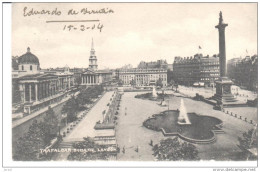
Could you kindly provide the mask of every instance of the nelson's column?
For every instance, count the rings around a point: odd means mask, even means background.
[[[229,104],[233,104],[231,103],[236,101],[236,100],[232,94],[231,91],[231,85],[233,84],[231,80],[226,76],[227,71],[226,66],[226,55],[225,36],[225,27],[227,27],[229,25],[224,23],[223,22],[222,12],[220,12],[219,15],[219,24],[214,28],[217,28],[219,32],[219,55],[220,73],[220,77],[216,82],[216,94],[214,95],[214,99],[216,100],[218,104],[228,105]]]

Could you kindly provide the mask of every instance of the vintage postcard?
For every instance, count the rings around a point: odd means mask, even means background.
[[[11,66],[12,110],[6,116],[12,120],[11,144],[7,149],[11,150],[12,163],[41,162],[69,162],[73,163],[89,161],[102,162],[113,161],[119,164],[123,162],[149,162],[155,165],[162,162],[171,162],[171,167],[178,166],[177,162],[193,162],[200,164],[230,162],[234,167],[249,162],[256,168],[258,157],[258,65],[257,42],[257,2],[253,3],[12,3],[11,58]]]

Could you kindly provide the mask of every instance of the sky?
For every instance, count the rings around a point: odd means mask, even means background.
[[[229,24],[226,28],[226,52],[227,60],[237,57],[257,54],[257,3],[27,3],[14,3],[12,7],[12,56],[20,56],[27,52],[27,47],[30,47],[31,52],[39,58],[41,68],[48,68],[63,67],[67,65],[72,68],[75,67],[88,67],[92,37],[94,41],[94,47],[98,61],[99,69],[109,68],[111,69],[121,67],[126,64],[131,64],[135,67],[142,61],[155,61],[161,59],[165,59],[170,64],[172,64],[175,56],[190,57],[197,53],[201,53],[212,56],[219,53],[218,40],[218,30],[214,27],[218,24],[219,16],[219,12],[222,11],[224,23]],[[103,14],[86,14],[68,15],[68,11],[72,9],[79,11],[83,8],[90,10],[96,10],[104,8],[113,10],[113,13]],[[52,11],[56,9],[62,13],[59,15],[52,15],[42,14],[26,16],[31,9],[35,11],[49,10]],[[99,20],[99,22],[56,22],[46,23],[46,21],[56,21],[59,20]],[[82,31],[79,28],[83,25],[86,27],[91,27],[95,24],[96,28]],[[78,29],[68,31],[68,25],[72,25]],[[96,26],[100,23],[103,27],[100,33]],[[198,49],[199,45],[202,49]]]

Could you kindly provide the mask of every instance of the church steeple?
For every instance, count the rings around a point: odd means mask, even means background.
[[[94,47],[94,42],[92,37],[91,47],[89,61],[89,68],[93,70],[97,70],[98,67],[97,62],[97,56],[96,58]]]
[[[91,50],[94,50],[94,46],[93,37],[92,39]]]
[[[91,47],[90,56],[95,56],[94,44],[93,37],[92,40]]]

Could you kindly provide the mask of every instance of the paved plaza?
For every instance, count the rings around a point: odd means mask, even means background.
[[[166,138],[161,133],[147,129],[142,124],[146,119],[154,114],[167,110],[168,106],[164,107],[158,105],[159,102],[134,98],[135,95],[143,93],[137,92],[125,92],[122,98],[118,123],[116,130],[116,134],[117,142],[120,148],[125,148],[125,154],[121,151],[118,155],[118,160],[134,160],[132,161],[144,160],[149,161],[154,160],[152,148],[149,143],[152,139],[155,145],[157,143],[162,139]],[[241,150],[237,147],[238,141],[238,137],[241,137],[243,133],[255,127],[253,125],[220,111],[213,110],[213,106],[200,101],[196,101],[189,98],[183,98],[181,94],[174,93],[174,96],[170,98],[169,103],[169,110],[175,110],[179,108],[181,99],[183,99],[188,113],[193,112],[202,115],[212,116],[218,118],[223,121],[223,130],[225,133],[216,135],[217,140],[215,143],[203,145],[195,144],[199,151],[199,155],[201,159],[208,160],[214,159],[215,160],[228,160],[235,159],[236,155],[235,154]],[[251,115],[255,118],[257,117],[256,111],[252,111]],[[173,93],[173,91],[167,91],[167,93]],[[138,146],[138,152],[135,151]]]

